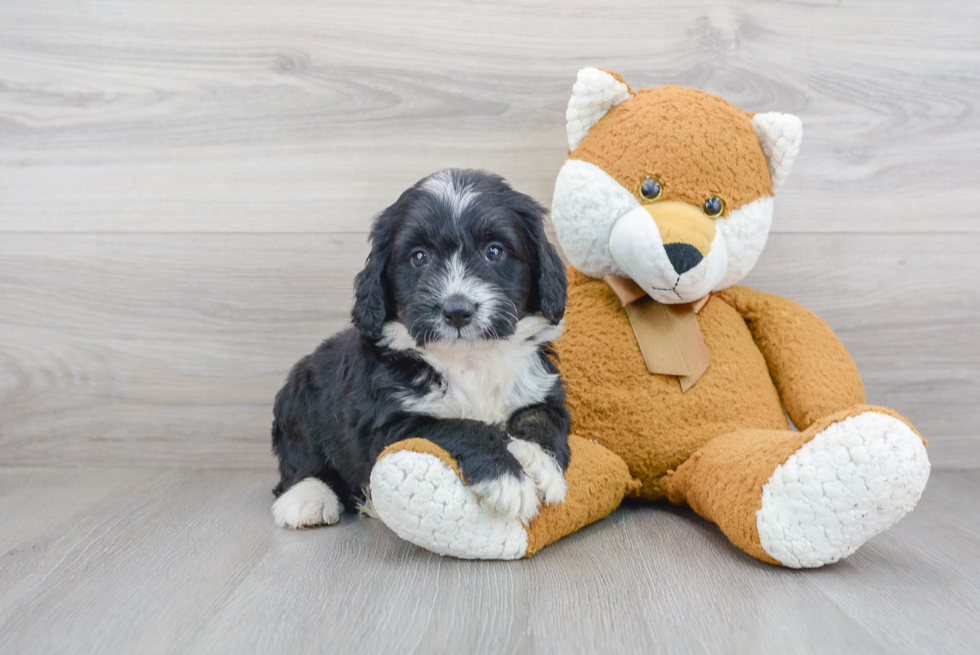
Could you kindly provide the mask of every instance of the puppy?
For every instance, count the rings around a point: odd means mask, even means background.
[[[532,199],[511,189],[501,177],[478,171],[446,170],[419,181],[376,218],[371,233],[371,250],[364,269],[356,276],[352,327],[330,338],[296,364],[275,401],[272,440],[281,473],[272,512],[277,525],[294,529],[336,522],[343,507],[352,510],[369,499],[368,481],[374,463],[385,446],[407,438],[422,437],[442,447],[457,460],[467,484],[492,510],[526,523],[537,514],[539,502],[554,503],[564,500],[570,420],[551,342],[560,335],[566,296],[565,268],[543,230],[544,209]]]

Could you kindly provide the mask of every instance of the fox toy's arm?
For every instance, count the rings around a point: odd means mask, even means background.
[[[717,294],[744,318],[756,344],[764,356],[784,407],[797,429],[804,430],[817,420],[832,413],[863,403],[865,399],[864,388],[856,365],[844,346],[826,323],[810,311],[783,297],[736,286]]]

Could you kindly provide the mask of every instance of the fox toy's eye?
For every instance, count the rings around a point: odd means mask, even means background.
[[[651,178],[646,178],[640,183],[639,190],[639,194],[642,199],[647,202],[651,202],[659,199],[663,192],[662,187],[658,180]]]
[[[429,257],[425,250],[418,249],[412,252],[410,259],[411,263],[416,267],[420,267],[424,266],[428,264]]]
[[[485,257],[488,261],[493,262],[499,261],[503,256],[504,252],[503,248],[498,244],[492,244],[487,247]]]
[[[706,200],[702,207],[703,212],[710,218],[715,218],[721,215],[724,210],[724,202],[719,198],[714,196]]]

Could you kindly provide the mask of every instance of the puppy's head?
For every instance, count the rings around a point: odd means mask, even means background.
[[[414,185],[376,219],[371,234],[371,251],[364,268],[356,279],[352,322],[369,340],[380,340],[385,322],[399,321],[418,346],[437,341],[452,342],[502,338],[512,335],[519,319],[539,311],[550,323],[558,324],[564,313],[566,285],[564,267],[553,246],[546,239],[543,222],[546,211],[531,198],[512,189],[501,177],[480,171],[451,169],[433,174]]]

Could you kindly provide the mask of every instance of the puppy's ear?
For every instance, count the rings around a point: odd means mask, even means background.
[[[548,241],[544,228],[544,222],[547,210],[530,197],[522,196],[519,211],[524,217],[527,242],[534,265],[532,269],[537,273],[537,285],[536,292],[539,308],[545,318],[555,325],[564,317],[566,301],[567,285],[565,266],[553,245]]]
[[[540,236],[539,249],[540,272],[538,288],[541,310],[543,314],[551,323],[556,324],[562,320],[565,311],[567,288],[566,269],[555,248],[547,239],[542,228]]]
[[[372,246],[363,270],[357,274],[354,284],[355,299],[351,314],[352,323],[364,336],[373,341],[381,339],[383,326],[388,317],[389,295],[385,279],[385,270],[390,256],[393,225],[399,212],[400,201],[388,208],[377,217],[371,231],[371,242]]]

